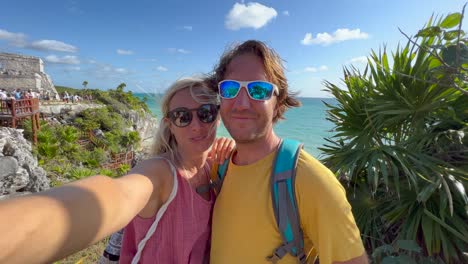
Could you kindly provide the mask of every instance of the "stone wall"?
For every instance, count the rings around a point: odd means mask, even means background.
[[[58,104],[41,104],[40,109],[41,114],[44,114],[48,116],[61,115],[61,114],[76,115],[81,112],[87,109],[98,108],[106,107],[105,105],[99,104],[71,104],[62,103]]]
[[[30,89],[35,92],[48,91],[53,96],[57,94],[57,92],[53,84],[51,79],[44,71],[43,61],[40,58],[15,54],[4,53],[0,53],[0,89],[5,89],[10,92],[16,89],[26,90]]]

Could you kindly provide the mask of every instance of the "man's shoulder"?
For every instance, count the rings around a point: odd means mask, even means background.
[[[316,173],[331,173],[331,171],[322,163],[316,158],[305,150],[301,148],[299,155],[297,165],[297,169],[300,170],[305,170],[309,172]]]
[[[341,185],[333,172],[318,160],[310,154],[304,150],[301,150],[298,160],[296,171],[296,186],[302,186],[300,189],[310,190],[310,188],[322,190],[329,189],[342,189]]]

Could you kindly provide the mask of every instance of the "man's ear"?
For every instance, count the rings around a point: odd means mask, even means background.
[[[278,114],[279,110],[279,104],[277,99],[274,107],[273,118],[274,121],[276,119],[279,113]]]

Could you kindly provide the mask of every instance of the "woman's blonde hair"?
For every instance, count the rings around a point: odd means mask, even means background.
[[[190,89],[190,92],[193,99],[199,103],[204,104],[210,103],[219,105],[219,98],[217,93],[210,89],[205,79],[194,77],[186,77],[178,80],[170,86],[163,96],[161,103],[161,110],[162,116],[160,117],[159,126],[154,141],[152,154],[156,155],[160,155],[164,153],[169,153],[173,160],[175,159],[175,152],[177,148],[177,142],[165,120],[170,109],[169,108],[170,103],[175,94],[180,91],[186,89]]]

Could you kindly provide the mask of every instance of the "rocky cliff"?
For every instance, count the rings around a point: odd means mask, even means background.
[[[149,113],[140,114],[134,110],[130,110],[129,112],[123,113],[124,117],[130,120],[133,124],[133,130],[138,131],[139,134],[142,141],[141,147],[143,152],[148,152],[152,145],[153,141],[153,137],[155,136],[158,125],[157,119]]]
[[[21,130],[14,129],[10,128],[0,127],[0,199],[4,198],[7,196],[13,196],[28,193],[41,191],[49,188],[50,182],[46,175],[46,173],[42,168],[38,166],[38,162],[31,152],[32,150],[31,143],[24,138]]]

